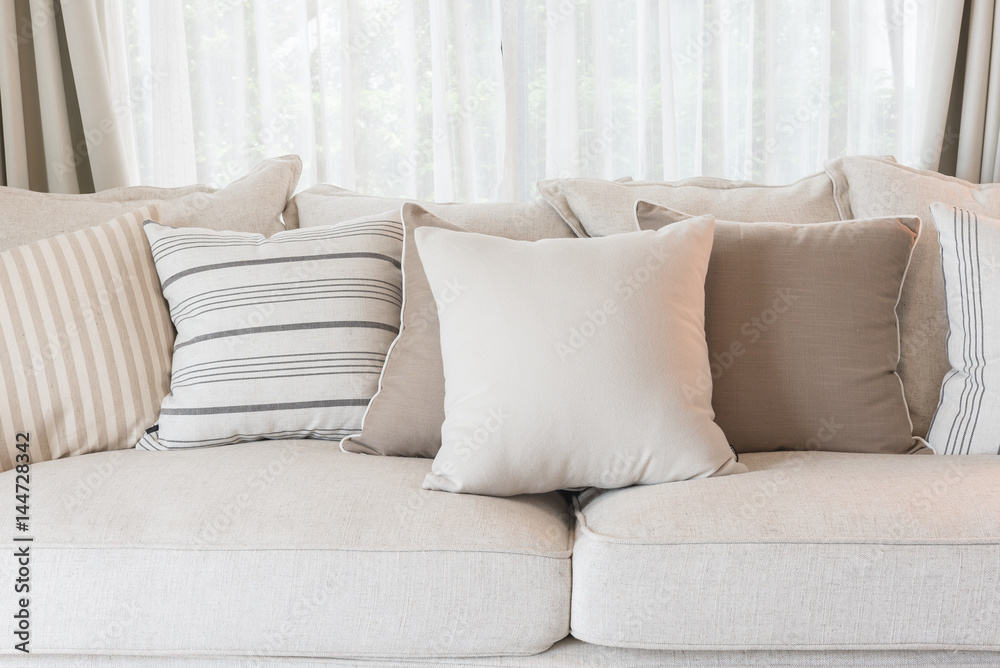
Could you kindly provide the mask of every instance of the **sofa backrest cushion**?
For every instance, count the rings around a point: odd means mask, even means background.
[[[280,216],[294,190],[301,172],[301,161],[297,156],[291,155],[262,161],[250,173],[218,190],[199,185],[176,188],[160,188],[144,186],[111,189],[94,194],[76,195],[40,193],[14,188],[0,188],[0,251],[43,239],[101,224],[119,215],[150,204],[159,204],[159,221],[173,226],[195,226],[223,230],[228,229],[270,235],[283,229]]]
[[[1000,218],[1000,184],[979,185],[936,173],[903,166],[883,158],[856,156],[831,161],[826,168],[835,184],[838,202],[843,211],[849,209],[858,218],[889,216],[918,216],[926,223],[916,244],[898,308],[901,336],[901,355],[899,373],[903,380],[915,435],[925,437],[939,402],[942,382],[950,367],[947,354],[948,323],[940,245],[937,230],[931,222],[930,204],[940,201],[979,215]]]
[[[781,220],[804,223],[840,220],[830,177],[821,172],[787,185],[771,186],[707,177],[698,177],[675,182],[656,182],[640,181],[620,183],[588,178],[565,179],[544,181],[537,185],[540,193],[579,236],[600,237],[634,230],[635,202],[640,199],[653,203],[674,208],[693,215],[711,214],[720,219],[742,222]]]
[[[567,238],[575,236],[557,213],[543,201],[499,203],[445,203],[415,202],[431,213],[442,217],[468,231],[530,241],[546,238]],[[400,198],[387,198],[363,195],[331,185],[317,185],[295,195],[288,204],[284,216],[288,228],[300,227],[304,228],[334,224],[400,207],[411,200]]]
[[[129,213],[103,224],[0,252],[0,427],[6,447],[0,449],[0,470],[7,470],[18,464],[15,433],[29,433],[31,463],[84,453],[132,448],[156,420],[162,398],[167,394],[174,335],[142,224],[145,218],[159,215],[154,206]]]

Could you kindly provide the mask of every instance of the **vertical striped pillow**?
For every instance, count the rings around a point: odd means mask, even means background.
[[[0,451],[0,470],[13,468],[15,433],[31,432],[32,461],[42,461],[71,455],[133,447],[155,421],[161,402],[168,391],[171,349],[174,336],[141,221],[158,216],[157,208],[152,205],[91,228],[29,244],[0,253],[0,437],[8,445]]]
[[[930,207],[940,243],[945,288],[947,317],[949,322],[948,355],[951,366],[942,383],[939,405],[929,428],[928,442],[937,453],[946,455],[985,454],[1000,455],[1000,336],[1000,315],[996,307],[1000,286],[1000,262],[996,253],[1000,246],[1000,221],[937,201]]]
[[[167,449],[215,446],[263,439],[310,438],[336,441],[359,430],[364,412],[375,390],[388,349],[399,328],[402,295],[401,280],[402,229],[398,211],[330,226],[282,232],[267,239],[260,235],[195,229],[174,229],[147,222],[145,228],[176,332],[170,395],[163,400],[156,442],[144,442],[140,447]]]

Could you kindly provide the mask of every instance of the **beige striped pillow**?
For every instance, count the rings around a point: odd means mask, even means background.
[[[170,359],[174,334],[142,224],[146,218],[158,219],[157,206],[148,206],[95,227],[25,245],[0,253],[0,436],[7,447],[0,449],[0,470],[12,469],[17,433],[30,432],[32,463],[84,453],[133,447],[158,417],[159,407],[169,388]]]

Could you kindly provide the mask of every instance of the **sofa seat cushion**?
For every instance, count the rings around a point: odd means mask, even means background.
[[[585,641],[609,646],[658,649],[1000,649],[1000,515],[1000,456],[951,457],[803,452],[750,454],[740,457],[751,472],[742,475],[581,494],[573,559],[572,635]]]
[[[117,451],[37,464],[31,469],[32,652],[219,656],[430,657],[536,654],[568,634],[570,583],[569,509],[559,494],[504,499],[429,492],[420,488],[431,461],[346,454],[325,441],[265,441],[222,448],[167,452]],[[13,471],[0,476],[4,488],[14,490]],[[6,614],[3,631],[11,638],[13,617]],[[2,605],[13,611],[13,586]]]

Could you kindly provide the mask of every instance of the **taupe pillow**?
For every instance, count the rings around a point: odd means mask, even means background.
[[[884,158],[857,156],[830,161],[825,167],[835,183],[839,207],[859,218],[890,216],[919,216],[926,222],[913,252],[913,257],[900,300],[901,358],[899,373],[903,381],[916,436],[925,437],[939,400],[942,380],[950,368],[947,352],[948,322],[946,310],[941,251],[936,228],[930,222],[930,205],[939,201],[979,215],[1000,219],[1000,184],[980,185],[936,173],[903,166]]]
[[[524,240],[534,240],[546,238],[567,238],[575,236],[555,211],[543,201],[480,203],[447,203],[413,202],[433,214],[444,217],[470,231]],[[289,228],[323,226],[398,208],[413,200],[368,196],[330,185],[316,185],[295,195],[289,202],[283,216]]]
[[[379,381],[379,387],[364,415],[361,433],[343,439],[340,446],[345,452],[433,458],[440,448],[445,394],[437,308],[415,244],[414,231],[424,226],[461,231],[462,229],[434,215],[419,205],[409,203],[403,205],[401,211],[404,234],[402,261],[403,279],[403,302],[400,331],[390,348]]]
[[[529,243],[423,226],[413,232],[437,306],[446,394],[441,448],[423,485],[426,489],[506,496],[588,486],[610,488],[659,483],[743,472],[712,417],[711,394],[691,394],[685,389],[709,371],[704,331],[704,280],[712,245],[713,219],[709,215],[653,231],[586,240],[545,240]]]
[[[820,172],[788,185],[771,186],[706,177],[698,177],[675,182],[643,182],[617,183],[593,178],[580,178],[543,181],[537,186],[541,194],[578,235],[596,237],[632,231],[634,227],[635,202],[640,199],[675,208],[695,215],[710,214],[723,219],[748,222],[763,220],[794,220],[798,222],[822,222],[840,220],[830,176]]]
[[[711,394],[717,422],[738,452],[806,449],[845,452],[904,453],[924,448],[914,440],[900,378],[895,374],[900,347],[895,308],[921,222],[915,217],[905,217],[808,224],[716,222],[714,246],[706,282],[706,329],[712,373],[690,392]],[[658,229],[688,217],[682,213],[642,201],[635,206],[638,229]]]
[[[141,207],[156,204],[159,209],[159,221],[169,226],[194,226],[220,230],[230,230],[270,235],[282,230],[281,214],[298,181],[301,170],[301,161],[296,155],[263,160],[250,173],[218,190],[199,185],[176,188],[159,188],[144,186],[111,189],[94,194],[78,195],[38,193],[14,188],[0,188],[0,251],[101,224],[117,216]]]

